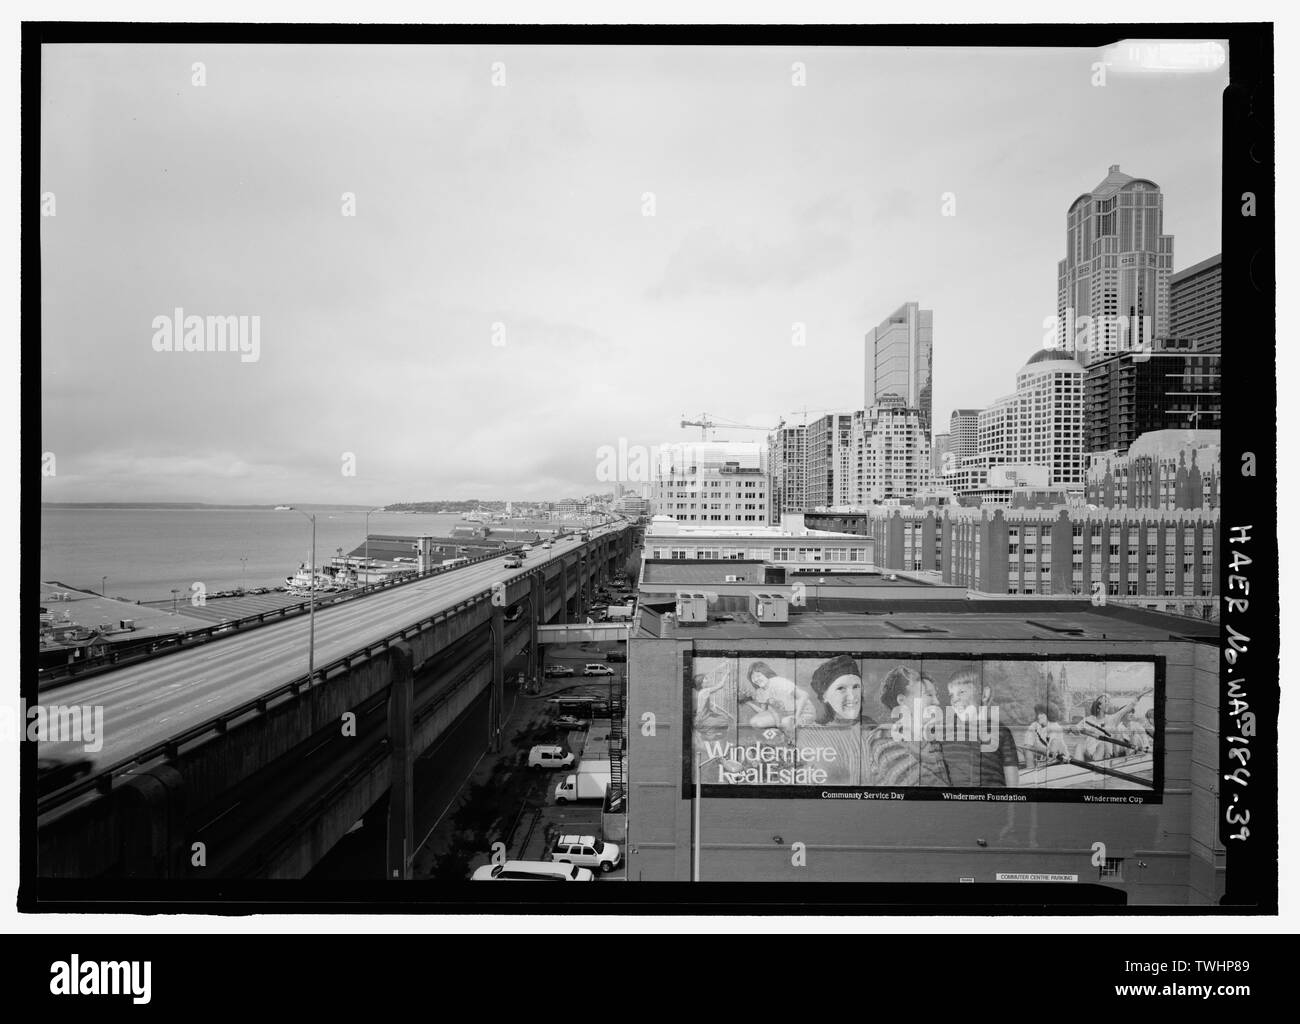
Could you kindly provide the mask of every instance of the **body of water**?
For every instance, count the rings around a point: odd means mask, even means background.
[[[100,592],[102,577],[107,576],[106,593],[134,601],[169,599],[173,588],[188,594],[192,583],[201,581],[210,592],[241,587],[280,586],[311,553],[311,523],[299,512],[262,509],[157,509],[43,508],[41,514],[40,580],[55,580],[72,587]],[[341,547],[345,555],[366,540],[366,520],[364,511],[316,508],[316,564],[327,565]],[[370,534],[450,536],[453,528],[463,522],[459,515],[375,513],[369,515]]]

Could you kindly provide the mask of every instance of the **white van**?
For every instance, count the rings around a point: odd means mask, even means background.
[[[556,881],[593,881],[595,876],[590,869],[575,865],[550,862],[516,861],[507,861],[502,864],[488,864],[477,869],[471,877],[472,881],[506,880],[533,881],[551,880]]]
[[[574,764],[575,760],[574,754],[558,745],[537,745],[531,748],[528,758],[528,767],[533,768],[569,768]]]

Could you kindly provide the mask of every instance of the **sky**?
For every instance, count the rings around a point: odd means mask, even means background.
[[[1044,343],[1043,319],[1054,315],[1067,207],[1116,165],[1160,185],[1177,270],[1220,252],[1221,96],[1227,73],[1112,75],[1095,86],[1096,49],[641,47],[45,46],[41,98],[41,191],[55,206],[41,221],[41,414],[44,500],[375,504],[457,498],[555,499],[611,489],[597,474],[611,452],[698,440],[683,415],[765,427],[863,407],[864,333],[908,300],[934,311],[934,429],[943,431],[952,408],[981,407],[1014,389],[1014,372]],[[232,352],[160,351],[158,319],[182,315],[260,317],[257,360]],[[760,440],[762,431],[718,431],[717,439]]]

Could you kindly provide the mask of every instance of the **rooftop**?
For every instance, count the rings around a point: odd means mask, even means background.
[[[90,630],[99,630],[101,626],[109,626],[112,632],[105,632],[104,639],[114,642],[173,634],[196,628],[194,622],[181,615],[136,603],[69,588],[54,582],[40,583],[41,606],[48,614],[52,625],[71,623]],[[121,620],[132,620],[135,629],[120,630]],[[67,594],[66,599],[57,599],[55,595]],[[190,596],[186,590],[185,600]]]
[[[890,612],[852,610],[850,601],[835,610],[793,609],[788,625],[760,624],[744,610],[721,613],[732,621],[678,626],[674,637],[679,640],[688,637],[712,641],[771,640],[859,640],[870,643],[886,640],[940,640],[1051,641],[1158,642],[1177,638],[1217,645],[1219,637],[1219,625],[1180,616],[1121,606],[1093,607],[1086,598],[1072,601],[998,601],[995,609],[980,601],[895,602]]]

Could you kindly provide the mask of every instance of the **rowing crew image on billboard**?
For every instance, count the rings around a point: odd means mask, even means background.
[[[722,657],[685,655],[688,713],[692,726],[686,769],[688,783],[745,790],[771,788],[770,796],[841,797],[839,790],[899,790],[901,796],[931,797],[956,791],[980,791],[992,799],[1023,798],[1090,799],[1090,794],[1124,791],[1135,795],[1131,802],[1158,802],[1162,748],[1158,659],[919,658],[867,655],[775,656],[765,653]]]

